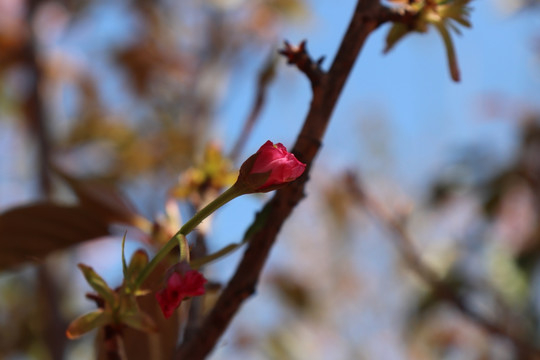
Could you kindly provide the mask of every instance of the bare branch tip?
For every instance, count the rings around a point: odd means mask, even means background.
[[[294,65],[306,75],[314,86],[318,83],[323,72],[320,67],[324,58],[324,56],[315,61],[310,57],[307,51],[307,40],[303,40],[297,45],[292,45],[287,41],[285,39],[283,48],[279,50],[279,53],[287,58],[287,64]]]

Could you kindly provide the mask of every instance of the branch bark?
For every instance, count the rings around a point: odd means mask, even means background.
[[[204,359],[212,350],[245,299],[254,293],[261,272],[270,251],[283,224],[294,208],[304,196],[304,187],[308,179],[311,165],[321,145],[322,139],[340,94],[355,62],[369,34],[383,22],[378,17],[382,8],[378,0],[359,0],[349,25],[330,69],[327,73],[322,72],[316,83],[312,82],[313,96],[310,108],[301,131],[298,136],[292,152],[296,155],[298,159],[308,165],[304,175],[289,186],[278,191],[265,207],[264,212],[269,211],[264,226],[254,234],[234,275],[221,295],[213,309],[206,318],[197,334],[180,346],[174,358],[195,360]]]

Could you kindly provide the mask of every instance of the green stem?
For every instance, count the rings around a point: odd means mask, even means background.
[[[457,59],[452,40],[450,34],[446,28],[445,25],[439,22],[440,23],[434,23],[435,28],[437,29],[443,40],[447,55],[447,58],[452,79],[456,82],[460,82],[460,74]]]
[[[238,248],[244,244],[243,242],[241,243],[236,243],[230,244],[216,252],[201,258],[194,259],[193,261],[190,261],[190,267],[193,269],[198,269],[202,266],[207,264],[210,262],[220,258],[230,253]]]
[[[240,187],[235,184],[224,192],[210,203],[206,206],[200,210],[188,221],[182,226],[175,236],[179,234],[186,235],[188,234],[198,225],[206,218],[219,208],[228,202],[241,195],[245,193]]]
[[[150,274],[154,269],[177,244],[177,239],[175,235],[165,244],[155,256],[146,266],[141,272],[137,278],[134,284],[134,289],[139,289],[144,281]]]
[[[183,243],[185,241],[184,237],[188,234],[206,218],[219,208],[235,198],[245,193],[243,189],[235,184],[216,198],[210,203],[199,211],[188,221],[183,225],[180,229],[159,251],[141,272],[135,281],[134,288],[138,290],[144,281],[161,261],[179,244],[181,248],[181,258],[189,258]]]

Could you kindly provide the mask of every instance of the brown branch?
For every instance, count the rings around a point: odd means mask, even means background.
[[[451,304],[463,314],[466,318],[485,332],[503,337],[511,341],[519,354],[519,359],[540,359],[540,350],[530,343],[508,329],[505,325],[481,315],[470,306],[461,294],[444,283],[432,268],[423,261],[415,247],[414,243],[401,223],[387,214],[383,209],[366,191],[359,178],[349,173],[346,178],[348,192],[358,203],[362,205],[387,228],[395,234],[395,243],[409,268],[423,281],[424,281],[438,298]]]
[[[312,60],[307,51],[307,41],[303,40],[298,46],[292,45],[288,42],[284,40],[284,48],[278,51],[280,54],[285,56],[288,60],[288,64],[294,65],[307,76],[310,81],[313,89],[314,88],[319,85],[323,74],[323,72],[320,67],[324,59],[324,56],[320,58],[316,61]]]
[[[53,275],[47,264],[40,264],[37,270],[37,289],[40,301],[36,302],[36,306],[38,307],[42,326],[40,329],[40,334],[48,348],[49,356],[54,359],[60,359],[63,357],[66,343],[65,330],[68,325],[62,316],[59,305],[61,302],[61,293],[58,288],[58,285],[54,282]]]
[[[24,110],[27,124],[36,140],[37,144],[38,159],[37,163],[40,190],[45,197],[49,197],[51,190],[51,183],[49,174],[50,154],[50,142],[48,134],[47,123],[44,104],[40,92],[40,87],[43,80],[43,73],[38,61],[37,46],[35,36],[31,30],[30,35],[25,46],[23,56],[29,72],[31,81],[31,86],[24,103]],[[33,24],[35,12],[42,1],[37,0],[33,0],[28,3],[26,15],[26,20],[28,24]]]
[[[378,0],[359,0],[350,23],[334,61],[328,73],[320,75],[320,81],[312,83],[313,97],[310,108],[293,150],[297,157],[308,165],[304,175],[289,186],[278,191],[265,207],[264,212],[268,211],[264,226],[254,234],[234,275],[195,336],[181,345],[176,354],[175,359],[203,360],[212,350],[245,299],[254,293],[261,272],[270,251],[283,224],[294,208],[304,196],[304,189],[312,162],[320,147],[322,139],[337,101],[356,59],[368,36],[381,22],[377,17],[381,6]]]

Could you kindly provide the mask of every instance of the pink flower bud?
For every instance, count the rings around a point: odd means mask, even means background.
[[[195,270],[190,270],[183,273],[175,271],[171,273],[167,279],[167,283],[165,288],[156,293],[156,298],[165,318],[171,317],[175,310],[180,304],[184,298],[202,295],[205,291],[204,285],[207,281],[202,274]]]
[[[306,165],[301,162],[280,143],[274,145],[271,141],[267,141],[257,152],[245,161],[241,168],[238,181],[243,184],[248,186],[252,192],[267,192],[278,188],[287,183],[297,179],[304,172]]]

